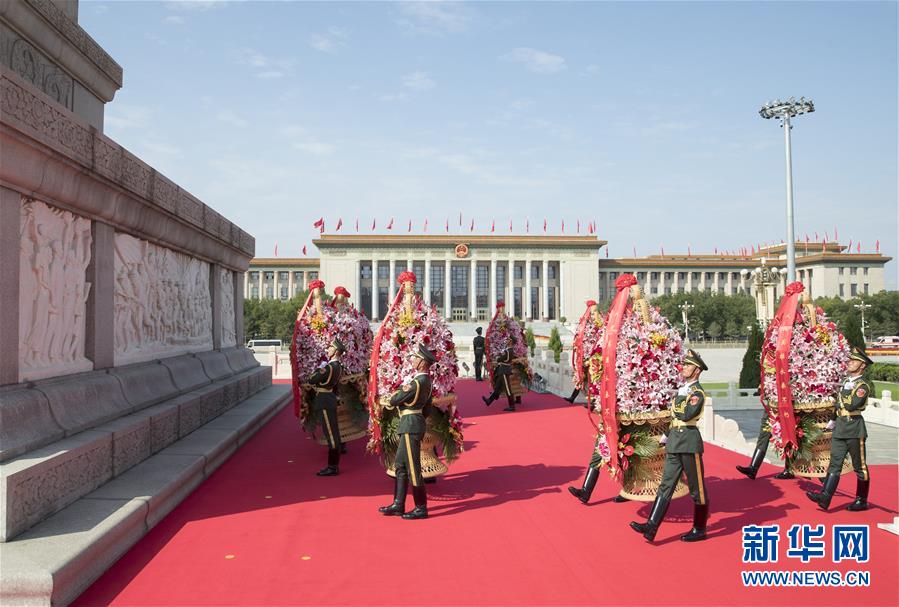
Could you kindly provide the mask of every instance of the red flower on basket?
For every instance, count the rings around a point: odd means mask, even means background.
[[[632,274],[624,274],[617,278],[615,284],[615,285],[618,290],[629,287],[637,284],[637,278]]]
[[[796,281],[788,285],[785,289],[785,294],[787,296],[796,294],[804,292],[804,285],[800,282]]]
[[[414,272],[408,271],[408,270],[401,273],[396,281],[400,284],[407,282],[411,282],[414,284],[417,280]]]
[[[335,290],[334,292],[335,296],[342,295],[347,298],[350,298],[351,296],[347,289],[342,286],[338,286]]]
[[[319,278],[308,283],[308,288],[310,291],[319,288],[323,288],[325,287],[325,283],[321,280]]]

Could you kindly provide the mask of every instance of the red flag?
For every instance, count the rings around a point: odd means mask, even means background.
[[[491,233],[495,233],[495,220],[492,220],[491,229]]]
[[[470,232],[473,232],[475,227],[475,223],[473,218],[471,221],[470,228]]]
[[[526,233],[529,233],[529,218],[526,218]]]
[[[580,232],[580,221],[578,218],[576,225],[576,232],[579,236]]]
[[[335,231],[339,231],[343,225],[342,218],[339,218]]]
[[[277,257],[278,255],[278,244],[276,243],[274,247],[274,256]]]
[[[609,258],[609,250],[607,245],[605,248],[605,254],[606,258]]]
[[[459,225],[461,228],[462,224],[462,214],[460,211],[459,216]]]
[[[407,232],[411,233],[412,223],[411,218],[408,222],[408,227]]]
[[[834,232],[834,240],[838,242],[838,235],[837,228],[835,225]]]
[[[822,242],[822,253],[826,253],[826,242]]]
[[[565,228],[565,225],[564,218],[561,222],[561,231],[564,235]]]
[[[305,257],[307,254],[307,248],[305,244],[302,249],[302,252]]]
[[[819,240],[819,236],[816,230],[815,232],[815,236],[814,241],[817,243]]]
[[[509,231],[510,233],[513,232],[513,221],[514,220],[510,219],[509,224]]]
[[[852,240],[850,237],[850,239],[847,251],[849,252],[847,253],[851,253],[852,249]]]
[[[633,258],[637,258],[637,254],[635,245],[633,245]]]
[[[879,238],[875,243],[875,251],[878,255],[880,252]]]
[[[753,245],[751,245],[751,255],[755,256],[755,246]]]
[[[392,230],[393,229],[394,219],[391,217],[386,227],[388,230]]]
[[[718,252],[718,248],[716,246],[714,249],[714,252],[717,256]]]
[[[660,243],[660,252],[663,257],[665,255],[664,250],[663,244],[662,246]]]
[[[376,219],[373,219],[372,224],[371,230],[374,231],[376,228]]]
[[[858,243],[857,244],[857,253],[860,253],[861,251],[861,246],[860,242]]]
[[[829,240],[827,232],[825,232],[824,237],[824,241],[825,243]]]
[[[313,227],[318,228],[323,228],[324,224],[324,220],[320,216],[320,219],[315,222],[314,221]]]
[[[544,233],[546,233],[547,229],[547,221],[545,217],[544,221],[543,228]]]
[[[447,233],[449,232],[448,217],[445,221],[445,230]]]
[[[357,234],[359,231],[359,220],[360,219],[356,218],[355,223],[355,230]]]
[[[692,245],[688,244],[688,256],[692,256],[691,246]]]
[[[427,232],[428,228],[428,219],[426,218],[424,222],[424,232]]]

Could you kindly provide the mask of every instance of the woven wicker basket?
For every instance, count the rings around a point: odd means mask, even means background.
[[[448,467],[439,456],[437,453],[437,448],[439,441],[438,437],[428,429],[422,439],[420,451],[421,455],[420,459],[422,478],[434,478],[448,472]],[[436,406],[445,407],[455,403],[456,399],[456,394],[450,394],[432,399],[432,404]],[[392,461],[387,468],[387,474],[392,477],[395,477],[395,469],[394,464]],[[381,402],[382,406],[386,404],[383,400]]]
[[[796,459],[791,463],[791,470],[796,476],[810,478],[822,478],[826,475],[830,462],[830,452],[833,435],[829,432],[824,432],[811,446],[812,457],[808,460]],[[825,402],[801,403],[796,403],[793,408],[798,418],[804,418],[811,417],[819,428],[823,429],[830,420],[834,407],[833,402]],[[851,461],[848,457],[843,460],[841,474],[846,474],[852,471]],[[772,410],[776,410],[775,403]],[[772,407],[771,402],[768,407]]]
[[[366,374],[343,375],[336,393],[338,401],[337,412],[337,418],[341,443],[347,443],[367,436],[367,425],[360,426],[356,418],[351,411],[351,405],[347,403],[350,398],[364,400],[366,395],[365,382]],[[319,444],[326,445],[327,440],[323,433],[316,439]]]
[[[629,481],[625,483],[620,492],[621,496],[633,501],[654,501],[661,482],[666,454],[664,445],[661,445],[655,456],[648,458],[641,458],[638,464],[638,472]],[[668,409],[660,411],[634,414],[620,413],[616,415],[619,425],[619,437],[639,426],[649,425],[651,436],[658,439],[667,434],[671,420],[671,413]],[[688,487],[682,477],[676,485],[672,499],[688,494]]]

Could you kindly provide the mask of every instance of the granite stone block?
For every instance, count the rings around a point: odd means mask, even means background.
[[[177,388],[183,393],[193,390],[210,383],[210,378],[204,373],[202,362],[193,355],[184,355],[161,360],[160,364],[168,369],[172,376],[172,380]]]
[[[45,395],[38,391],[19,386],[0,389],[0,462],[6,461],[12,458],[55,441],[64,436],[64,429],[57,424],[52,415],[48,401]]]
[[[135,410],[151,406],[173,397],[179,393],[179,389],[174,383],[168,368],[164,366],[157,360],[150,363],[131,365],[110,370],[110,374],[119,379],[122,385],[122,390],[125,397]]]
[[[53,415],[69,436],[129,413],[132,407],[125,398],[118,380],[104,371],[80,374],[48,380],[43,380],[35,383],[35,388],[46,396]]]
[[[201,361],[205,372],[211,381],[216,381],[225,378],[233,374],[225,355],[217,351],[211,351],[195,354],[196,358]]]

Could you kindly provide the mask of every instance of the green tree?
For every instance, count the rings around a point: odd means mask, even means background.
[[[760,360],[761,352],[764,341],[764,335],[758,323],[754,322],[750,331],[748,347],[743,359],[743,363],[739,379],[739,386],[742,388],[758,388],[760,384]]]
[[[561,353],[564,347],[561,340],[557,326],[553,326],[548,343],[548,347],[554,354],[555,363],[560,363]]]
[[[865,342],[862,333],[859,319],[854,315],[851,314],[845,317],[844,321],[840,324],[839,329],[844,335],[847,341],[851,346],[865,349]]]
[[[708,327],[707,332],[709,336],[712,340],[716,340],[721,334],[721,327],[717,321],[712,321]]]
[[[535,353],[536,342],[535,341],[534,334],[531,327],[528,327],[525,333],[525,339],[530,351],[530,355],[533,356]]]
[[[725,337],[730,338],[736,338],[741,336],[742,332],[734,319],[729,319],[726,323],[724,330]]]

